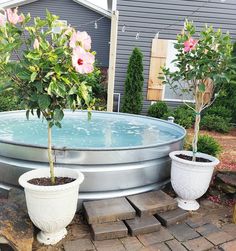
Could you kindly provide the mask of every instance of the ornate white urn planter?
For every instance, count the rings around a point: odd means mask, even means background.
[[[182,159],[176,156],[177,155],[181,154],[189,156],[193,156],[191,151],[175,151],[168,154],[172,160],[171,171],[171,183],[174,190],[178,196],[177,200],[179,207],[185,210],[197,210],[199,207],[199,203],[195,200],[202,196],[207,190],[209,186],[215,166],[219,164],[219,160],[212,156],[205,154],[201,153],[197,153],[197,157],[204,158],[212,162],[195,162],[188,160]]]
[[[55,176],[60,177],[67,177],[76,179],[73,182],[61,185],[49,186],[39,186],[28,183],[28,181],[35,178],[50,177],[49,168],[44,168],[27,172],[19,177],[19,182],[22,187],[24,187],[28,212],[30,219],[41,231],[37,236],[38,241],[47,245],[53,245],[60,241],[67,233],[66,227],[72,220],[75,214],[77,207],[78,194],[80,185],[84,179],[84,175],[76,170],[64,168],[55,168]]]

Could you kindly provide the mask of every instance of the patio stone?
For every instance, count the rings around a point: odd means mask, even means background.
[[[143,246],[139,240],[135,237],[124,237],[126,238],[121,238],[120,240],[124,246],[127,251],[140,251]]]
[[[174,237],[170,234],[168,230],[162,227],[161,227],[160,231],[147,234],[139,235],[137,236],[140,241],[144,246],[149,246],[158,243],[173,239]]]
[[[160,222],[153,216],[151,214],[150,216],[148,215],[149,216],[137,217],[135,219],[127,220],[125,222],[128,228],[131,235],[132,236],[136,236],[142,234],[153,233],[151,232],[159,231],[161,226]]]
[[[113,222],[119,220],[123,220],[135,218],[136,214],[135,210],[123,196],[122,198],[106,199],[105,200],[91,201],[85,202],[83,203],[88,223],[91,224],[110,222]]]
[[[159,212],[175,209],[177,208],[177,202],[171,197],[162,191],[158,191],[150,192],[136,195],[128,196],[127,198],[137,211],[139,215],[139,216],[148,215],[153,215]]]
[[[21,194],[19,197],[20,201],[15,202],[9,201],[0,203],[0,236],[4,237],[10,244],[15,250],[22,251],[32,251],[33,235],[33,225],[29,218],[26,210],[25,203],[24,192],[21,192]]]
[[[181,241],[185,241],[199,237],[200,235],[190,227],[186,224],[178,224],[168,227],[168,230],[174,235],[177,240]]]
[[[150,246],[142,248],[140,251],[170,251],[170,250],[167,245],[164,244],[166,243],[157,243],[159,244],[154,244]]]
[[[116,221],[118,222],[113,222],[96,224],[92,224],[91,226],[93,238],[95,240],[103,240],[119,238],[126,237],[128,234],[128,230],[126,226],[123,221]]]
[[[226,224],[222,226],[222,229],[223,231],[228,233],[233,236],[236,236],[236,224],[230,223],[232,224]]]
[[[206,238],[212,243],[215,245],[223,244],[224,243],[232,240],[236,238],[234,235],[234,237],[231,235],[223,231],[219,231],[219,232],[212,233],[204,237]]]
[[[64,250],[67,251],[94,251],[95,249],[95,248],[93,244],[90,239],[77,239],[79,240],[70,241],[66,242],[63,246],[64,246]]]
[[[176,222],[181,222],[186,219],[189,215],[189,212],[181,209],[179,208],[177,208],[177,209],[165,212],[159,213],[156,216],[159,221],[165,226],[169,226],[178,223]]]
[[[206,224],[210,223],[210,220],[205,218],[206,217],[194,217],[196,218],[191,218],[186,221],[185,223],[187,223],[190,227],[195,228],[197,228]]]
[[[232,241],[231,241],[224,244],[219,247],[224,251],[235,251],[236,249],[236,240]]]
[[[97,250],[98,251],[126,251],[125,248],[122,243],[119,239],[115,239],[113,240],[108,240],[98,241],[94,241],[94,244]]]
[[[172,251],[187,251],[187,249],[179,242],[175,239],[173,240],[167,241],[166,244],[170,249]]]
[[[195,230],[203,236],[209,235],[209,234],[220,231],[217,227],[216,225],[209,223],[195,229]]]
[[[184,242],[183,244],[188,250],[201,251],[206,251],[214,247],[210,242],[203,237],[199,237],[201,238],[198,238]]]

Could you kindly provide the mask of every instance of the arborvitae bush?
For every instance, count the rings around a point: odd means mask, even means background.
[[[232,111],[224,106],[220,105],[218,105],[214,104],[214,105],[207,109],[205,114],[203,116],[209,115],[213,115],[218,116],[224,118],[228,119],[226,120],[231,120],[232,118]]]
[[[143,83],[144,79],[143,74],[143,55],[139,48],[134,48],[134,49],[129,59],[129,62],[126,77],[124,88],[124,95],[122,105],[122,112],[135,114],[139,114],[141,112],[143,103]]]
[[[216,139],[215,140],[212,136],[206,135],[200,135],[198,139],[198,151],[203,153],[211,155],[216,157],[221,153],[222,149],[222,148]],[[190,145],[186,148],[188,148],[188,150],[192,150],[192,146]]]
[[[151,105],[150,106],[148,110],[148,116],[149,116],[157,118],[163,118],[165,114],[169,113],[168,112],[168,108],[167,104],[163,101],[157,101],[157,102]]]

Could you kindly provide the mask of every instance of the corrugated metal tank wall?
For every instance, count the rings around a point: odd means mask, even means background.
[[[213,25],[214,28],[222,28],[225,33],[228,29],[233,40],[236,40],[236,0],[226,0],[224,3],[219,0],[164,0],[118,0],[117,8],[119,11],[119,23],[117,55],[116,71],[115,88],[115,92],[123,94],[125,78],[129,55],[134,47],[139,47],[142,51],[144,55],[144,87],[143,91],[144,97],[144,104],[142,113],[146,114],[150,102],[146,100],[147,92],[147,86],[149,71],[150,56],[152,40],[157,32],[160,32],[159,38],[166,39],[175,39],[177,33],[179,33],[183,26],[183,22],[184,18],[189,16],[188,20],[193,20],[196,25],[198,30],[206,23]],[[126,25],[126,31],[122,33],[122,27]],[[136,37],[137,32],[140,32],[140,36],[137,40]],[[190,16],[195,10],[197,12],[190,17]],[[173,25],[170,27],[167,25]]]
[[[87,31],[92,39],[92,49],[97,52],[96,58],[101,65],[108,68],[109,62],[109,52],[110,30],[110,19],[106,17],[99,21],[98,22],[98,28],[95,30],[93,21],[102,17],[102,15],[91,10],[81,5],[70,0],[41,0],[20,6],[19,11],[25,13],[30,12],[32,17],[40,16],[44,18],[46,9],[50,11],[54,14],[60,16],[60,20],[65,20],[74,27],[81,31]],[[87,23],[92,21],[92,23],[85,25],[81,25]]]

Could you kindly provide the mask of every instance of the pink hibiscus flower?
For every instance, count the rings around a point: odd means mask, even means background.
[[[197,46],[198,40],[194,40],[193,38],[189,38],[189,40],[185,41],[184,44],[184,52],[188,52],[195,48],[196,44]]]
[[[19,17],[18,13],[18,9],[17,8],[12,11],[11,9],[7,9],[7,14],[8,20],[11,24],[16,25],[18,23],[19,23],[23,22],[25,18],[24,17],[22,13]]]
[[[88,34],[88,33],[84,31],[82,32],[78,31],[76,34],[75,31],[72,35],[70,42],[70,47],[73,48],[77,47],[78,44],[82,46],[85,50],[90,50],[91,48],[91,38]]]
[[[75,68],[76,71],[82,74],[85,74],[90,73],[94,70],[94,66],[93,65],[95,61],[95,56],[89,52],[85,51],[82,47],[78,46],[79,47],[74,48],[72,58],[72,64]]]

